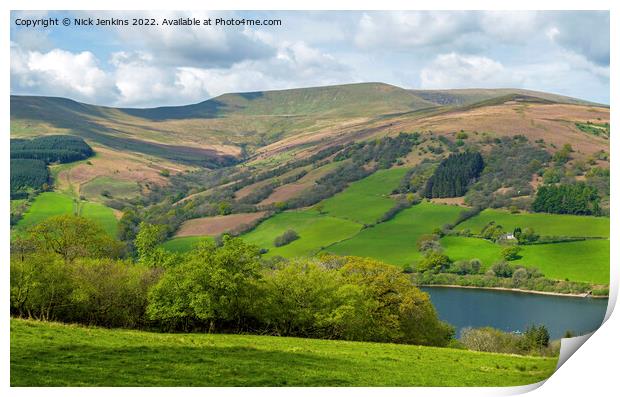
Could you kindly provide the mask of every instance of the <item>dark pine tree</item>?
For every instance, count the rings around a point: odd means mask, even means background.
[[[485,166],[481,155],[477,152],[465,152],[463,153],[453,154],[442,161],[427,182],[424,194],[427,198],[459,197],[464,195],[471,184],[480,174]]]

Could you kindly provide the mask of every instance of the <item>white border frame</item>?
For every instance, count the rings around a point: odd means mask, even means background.
[[[609,395],[611,390],[618,390],[617,366],[619,362],[620,347],[617,338],[620,333],[620,315],[616,314],[610,318],[617,298],[620,275],[618,264],[618,239],[620,227],[615,223],[617,206],[620,202],[620,188],[615,177],[620,169],[616,160],[611,163],[612,180],[611,193],[611,264],[610,303],[604,324],[548,381],[533,385],[507,388],[354,388],[252,388],[239,389],[223,388],[176,388],[172,390],[162,388],[9,388],[10,349],[9,328],[9,218],[9,144],[0,147],[4,165],[0,170],[3,179],[2,186],[5,198],[2,202],[2,208],[5,218],[1,232],[3,275],[0,279],[0,291],[2,299],[0,310],[2,321],[0,326],[1,352],[1,363],[0,380],[3,389],[12,395],[35,395],[80,396],[87,393],[94,396],[107,396],[111,394],[161,396],[173,393],[185,396],[195,396],[213,393],[219,396],[235,396],[241,394],[272,396],[299,395],[332,395],[351,392],[361,396],[382,395],[386,394],[408,396],[413,394],[478,396],[493,395],[512,395],[534,390],[534,395]],[[384,0],[380,2],[343,0],[337,2],[324,0],[302,0],[293,2],[280,0],[264,0],[259,3],[251,0],[213,0],[209,2],[182,0],[155,4],[151,1],[105,0],[78,1],[60,0],[52,2],[41,0],[10,0],[2,3],[3,12],[1,38],[4,49],[1,80],[4,94],[1,98],[4,131],[10,131],[9,109],[10,101],[9,21],[11,9],[22,10],[69,10],[73,9],[102,10],[186,10],[199,9],[222,10],[411,10],[459,10],[463,9],[484,10],[611,10],[611,48],[618,48],[618,26],[620,22],[620,2],[600,0],[578,1],[523,0],[507,4],[503,2],[483,0],[419,0],[414,2],[399,0]],[[613,106],[618,96],[619,89],[616,72],[618,61],[617,51],[612,51],[610,69],[610,87],[611,125],[615,127],[620,121]],[[617,153],[618,141],[611,133],[611,152]],[[8,143],[8,135],[3,142]]]

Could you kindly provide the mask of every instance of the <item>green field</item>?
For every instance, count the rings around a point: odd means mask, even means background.
[[[76,205],[71,197],[60,193],[52,192],[44,192],[37,196],[26,213],[16,226],[16,230],[24,230],[50,217],[65,214],[71,214],[76,212]]]
[[[461,350],[404,345],[260,336],[206,334],[167,334],[122,330],[115,330],[12,319],[10,334],[10,386],[506,386],[536,383],[549,377],[555,370],[557,359],[474,352]]]
[[[470,229],[473,233],[479,233],[489,222],[493,221],[497,224],[502,225],[507,232],[512,232],[516,226],[522,229],[528,227],[533,228],[539,235],[556,236],[601,237],[609,237],[610,229],[610,219],[606,217],[580,216],[539,213],[526,213],[512,214],[508,211],[491,209],[486,209],[476,216],[458,225],[455,229],[458,230]]]
[[[419,260],[422,256],[418,251],[416,244],[420,236],[431,233],[436,228],[454,221],[463,208],[449,205],[440,205],[424,202],[400,212],[391,220],[363,230],[352,238],[333,245],[327,248],[326,251],[341,255],[348,255],[372,257],[394,265],[411,265],[413,261]]]
[[[510,263],[524,265],[528,267],[536,267],[548,278],[562,280],[579,281],[597,284],[609,284],[609,277],[610,251],[609,240],[597,239],[591,240],[546,244],[540,244],[520,246],[522,250],[519,254],[522,258]],[[502,246],[483,239],[452,236],[441,238],[441,244],[446,254],[453,260],[467,260],[475,258],[482,260],[484,270],[494,263],[502,260],[501,252]]]
[[[503,259],[501,255],[501,246],[487,240],[477,238],[446,236],[439,241],[444,249],[444,253],[449,256],[451,260],[455,261],[462,260],[479,259],[483,265],[483,269],[490,267],[495,263]]]
[[[212,240],[212,238],[207,236],[190,236],[186,237],[177,237],[164,242],[161,246],[168,251],[181,253],[186,252],[192,249],[195,245],[201,241],[208,240]]]
[[[371,224],[375,222],[396,203],[389,196],[394,188],[398,186],[400,181],[407,171],[407,168],[394,168],[386,170],[380,170],[369,176],[359,181],[353,183],[342,192],[322,202],[323,211],[333,216],[350,220],[364,224]]]
[[[559,279],[567,278],[571,281],[580,281],[601,284],[609,284],[610,278],[610,240],[586,240],[581,241],[551,244],[545,244],[524,246],[521,252],[522,258],[514,262],[536,267],[548,278]]]
[[[269,250],[266,256],[276,256],[293,257],[313,255],[324,247],[352,236],[360,230],[361,225],[351,221],[326,215],[321,215],[314,211],[286,211],[278,214],[262,222],[258,227],[241,237],[248,242]],[[276,237],[281,235],[290,228],[296,231],[300,238],[284,246],[277,247],[273,244]]]
[[[104,176],[100,176],[81,186],[80,192],[89,199],[101,200],[103,198],[101,194],[102,192],[106,191],[110,193],[111,197],[123,199],[135,197],[140,194],[140,189],[137,183],[135,182],[116,179]]]
[[[53,192],[44,192],[37,196],[28,210],[15,227],[15,231],[20,232],[48,218],[59,215],[68,214],[79,214],[100,224],[111,235],[116,236],[117,230],[117,220],[112,209],[106,207],[101,204],[90,202],[81,202],[79,206],[74,201],[72,197],[61,193]]]
[[[111,235],[116,237],[118,230],[117,226],[118,222],[112,209],[101,204],[92,202],[82,202],[79,211],[79,215],[92,220],[100,224],[102,228]]]

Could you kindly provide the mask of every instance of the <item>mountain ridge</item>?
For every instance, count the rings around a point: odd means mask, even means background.
[[[242,162],[249,167],[268,168],[293,159],[310,156],[330,146],[350,144],[405,132],[433,132],[453,140],[456,131],[465,130],[471,134],[490,133],[497,137],[523,134],[533,141],[545,139],[551,152],[568,142],[584,153],[577,155],[583,158],[608,146],[608,140],[584,133],[577,128],[576,122],[606,122],[609,118],[609,107],[578,99],[524,89],[488,89],[410,90],[383,83],[358,83],[343,85],[225,94],[195,104],[150,108],[120,108],[88,104],[61,97],[11,95],[11,138],[24,138],[53,134],[77,135],[85,139],[101,157],[92,160],[93,165],[79,165],[60,173],[59,180],[78,187],[98,177],[140,182],[148,190],[151,183],[158,185],[166,184],[167,180],[159,174],[163,168],[176,173],[203,168],[211,169]],[[419,161],[414,155],[409,161]]]
[[[64,97],[29,95],[11,95],[11,100],[16,99],[36,98],[47,101],[59,101],[81,107],[88,113],[98,110],[114,110],[138,117],[165,120],[167,115],[171,118],[188,118],[195,117],[210,118],[217,117],[219,109],[237,111],[244,111],[254,101],[264,99],[274,101],[269,97],[282,96],[290,97],[306,93],[305,101],[314,101],[320,98],[322,93],[330,93],[335,94],[341,92],[351,95],[356,94],[369,94],[362,88],[369,88],[375,91],[393,95],[398,92],[401,96],[411,92],[412,110],[417,110],[427,107],[451,105],[458,106],[470,105],[474,103],[497,97],[513,94],[522,94],[559,103],[586,105],[600,107],[610,107],[608,105],[562,95],[526,89],[514,88],[469,88],[447,89],[406,89],[397,86],[379,82],[367,82],[336,85],[257,91],[227,93],[195,103],[181,105],[146,107],[142,108],[132,107],[124,107],[90,104]],[[380,99],[381,95],[374,95],[372,99],[376,100]],[[314,107],[314,112],[325,109]],[[154,115],[159,112],[165,115]],[[254,111],[249,113],[257,115]]]

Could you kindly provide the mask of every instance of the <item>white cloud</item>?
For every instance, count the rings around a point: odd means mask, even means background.
[[[11,51],[11,74],[13,88],[29,88],[36,93],[63,96],[68,96],[84,100],[91,100],[111,97],[113,93],[112,81],[104,71],[99,67],[98,62],[93,53],[86,51],[77,53],[56,49],[46,52],[23,50],[12,42]]]
[[[180,68],[177,74],[177,81],[184,87],[183,91],[187,94],[196,96],[207,93],[213,96],[234,92],[242,92],[264,90],[266,86],[270,89],[283,89],[304,86],[334,84],[348,78],[349,69],[330,56],[308,46],[302,42],[283,44],[275,57],[268,60],[239,62],[230,68],[207,69],[195,68]]]
[[[523,80],[515,73],[508,70],[499,62],[489,58],[481,56],[470,56],[453,53],[439,55],[426,67],[421,70],[420,74],[421,84],[422,88],[433,89],[463,88],[484,87],[503,87],[520,86]]]
[[[596,63],[601,66],[608,66],[610,59],[610,25],[609,12],[606,11],[602,12],[590,11],[579,13],[568,13],[566,12],[553,14],[554,18],[550,21],[552,34],[550,38],[553,42],[564,48],[577,54],[583,55],[590,62]]]
[[[143,106],[181,104],[201,101],[225,93],[263,90],[267,87],[271,89],[282,89],[300,86],[334,84],[345,79],[350,70],[330,55],[299,42],[280,42],[275,56],[267,59],[240,61],[228,67],[215,68],[185,67],[176,67],[160,64],[154,55],[144,52],[116,52],[110,58],[110,64],[114,66],[113,76],[119,95],[115,104],[123,106]]]
[[[540,32],[540,26],[542,21],[538,12],[534,11],[488,11],[478,14],[480,18],[476,21],[479,25],[479,29],[483,34],[496,40],[500,40],[505,43],[527,43],[532,37]]]
[[[553,61],[534,60],[527,63],[523,62],[516,65],[506,65],[487,57],[471,56],[453,53],[439,55],[420,71],[421,88],[430,89],[469,88],[523,88],[556,93],[579,98],[583,98],[582,89],[585,84],[602,98],[593,100],[603,101],[608,95],[609,68],[600,66],[587,60],[584,56],[568,51],[562,51],[554,55]]]
[[[151,52],[158,54],[157,61],[162,64],[180,67],[226,67],[243,60],[268,58],[275,53],[275,48],[261,40],[259,36],[249,34],[247,29],[243,27],[223,27],[198,25],[178,27],[164,26],[155,27],[147,26],[128,29],[124,26],[116,29],[120,39],[129,43],[136,43]],[[227,18],[235,15],[229,12],[219,11],[200,11],[184,12],[162,11],[152,11],[148,12],[134,12],[130,14],[122,14],[123,18],[133,17],[146,18],[155,18],[160,21],[164,18],[171,20],[181,18],[196,18],[202,22],[206,19]]]
[[[153,58],[150,54],[141,52],[137,53],[132,53],[120,52],[112,54],[110,62],[115,68],[112,74],[117,89],[119,93],[116,103],[122,106],[138,106],[156,103],[164,103],[170,100],[171,97],[176,97],[178,94],[175,89],[175,85],[174,74],[165,68],[151,65]]]
[[[346,83],[358,81],[382,81],[406,87],[442,88],[511,86],[562,92],[593,100],[608,101],[609,67],[609,14],[605,12],[537,12],[521,11],[499,12],[426,12],[190,12],[153,11],[149,12],[109,13],[107,17],[149,17],[162,18],[195,17],[200,19],[220,17],[266,17],[283,18],[283,27],[135,27],[111,28],[90,32],[88,38],[71,36],[74,31],[29,31],[11,27],[11,81],[13,93],[63,96],[100,104],[130,106],[153,106],[191,103],[224,93]],[[95,45],[89,44],[98,34],[102,40]],[[93,12],[82,11],[80,17]]]
[[[430,46],[453,42],[460,36],[478,30],[474,22],[475,16],[469,12],[453,12],[449,13],[420,11],[421,12],[396,12],[364,13],[359,20],[357,32],[354,41],[358,47],[367,49],[374,48],[406,48]]]

